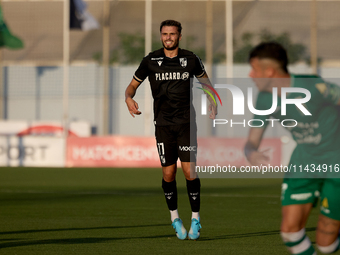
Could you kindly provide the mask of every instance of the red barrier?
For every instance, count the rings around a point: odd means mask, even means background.
[[[67,139],[67,151],[66,166],[71,167],[148,167],[159,167],[160,165],[157,151],[155,138],[149,137],[133,137],[113,136],[111,137],[94,137],[84,138],[72,137]]]
[[[250,165],[245,157],[244,152],[244,146],[246,142],[246,139],[238,138],[200,138],[198,141],[198,146],[197,165],[203,166],[216,165],[225,166],[229,165],[238,167],[243,166]],[[280,139],[276,138],[272,138],[270,139],[264,139],[259,150],[265,150],[267,155],[270,159],[268,163],[272,165],[281,165],[281,143]]]
[[[161,167],[157,151],[155,137],[135,137],[113,136],[111,137],[71,137],[67,139],[67,151],[66,166],[71,167]],[[200,165],[230,165],[238,167],[245,165],[249,165],[244,157],[243,148],[245,143],[245,139],[233,138],[199,138],[198,143],[198,157],[197,164]],[[260,150],[267,150],[271,165],[281,165],[281,140],[276,138],[274,139],[264,139]]]

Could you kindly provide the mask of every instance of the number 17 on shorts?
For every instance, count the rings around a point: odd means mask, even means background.
[[[164,143],[157,143],[157,147],[161,163],[164,164],[166,163],[165,156]]]

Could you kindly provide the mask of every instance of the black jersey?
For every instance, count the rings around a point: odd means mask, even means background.
[[[154,117],[155,125],[159,126],[185,124],[195,119],[195,112],[193,108],[191,95],[193,76],[200,78],[205,74],[204,67],[199,57],[193,53],[183,49],[179,49],[176,57],[170,58],[165,56],[163,48],[146,55],[142,61],[133,78],[139,82],[144,81],[148,76],[151,87],[152,95],[154,99]]]

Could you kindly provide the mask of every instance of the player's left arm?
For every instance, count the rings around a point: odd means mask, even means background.
[[[265,128],[263,128],[251,127],[249,133],[248,138],[244,148],[244,152],[247,159],[252,165],[254,165],[258,166],[262,164],[266,164],[269,160],[269,158],[266,154],[266,151],[260,151],[258,150],[260,146],[265,130]]]
[[[214,119],[217,114],[217,104],[215,98],[215,93],[212,91],[213,87],[206,72],[203,64],[200,58],[195,54],[194,53],[195,58],[195,62],[194,73],[193,73],[200,83],[205,91],[203,92],[208,95],[207,96],[208,99],[210,103],[208,109],[210,113],[209,117],[210,119]],[[205,92],[208,91],[209,93]]]
[[[209,86],[212,87],[212,85],[207,74],[205,72],[204,75],[200,77],[197,77],[197,78],[199,82],[205,90],[210,92],[210,95],[209,95],[205,92],[203,93],[207,94],[207,97],[210,103],[208,109],[210,113],[209,118],[211,119],[215,119],[215,117],[217,114],[217,106],[215,94],[209,87]],[[211,94],[214,98],[214,99],[210,96]],[[214,100],[215,98],[215,102]]]

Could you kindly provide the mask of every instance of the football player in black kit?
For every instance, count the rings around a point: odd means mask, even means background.
[[[181,32],[182,28],[179,22],[172,20],[166,20],[161,23],[160,28],[161,40],[164,47],[151,53],[144,57],[131,82],[128,86],[125,93],[125,101],[129,111],[132,116],[141,114],[137,102],[133,98],[139,85],[148,77],[151,87],[152,94],[154,101],[154,115],[155,133],[159,155],[162,167],[163,175],[162,186],[171,217],[172,225],[176,232],[177,237],[182,240],[188,236],[190,240],[199,238],[201,226],[199,213],[200,207],[200,180],[195,172],[197,141],[197,131],[195,119],[195,112],[192,103],[191,92],[194,75],[206,90],[211,85],[202,63],[198,56],[189,51],[179,48],[179,42],[181,39]],[[179,216],[177,208],[177,195],[176,176],[177,166],[176,162],[179,157],[186,180],[187,190],[192,211],[191,226],[188,235]],[[212,99],[209,98],[210,103],[209,108],[210,114],[209,118],[214,119],[217,112],[217,109]],[[190,159],[190,154],[194,152],[195,156]],[[190,124],[195,127],[190,129]]]

